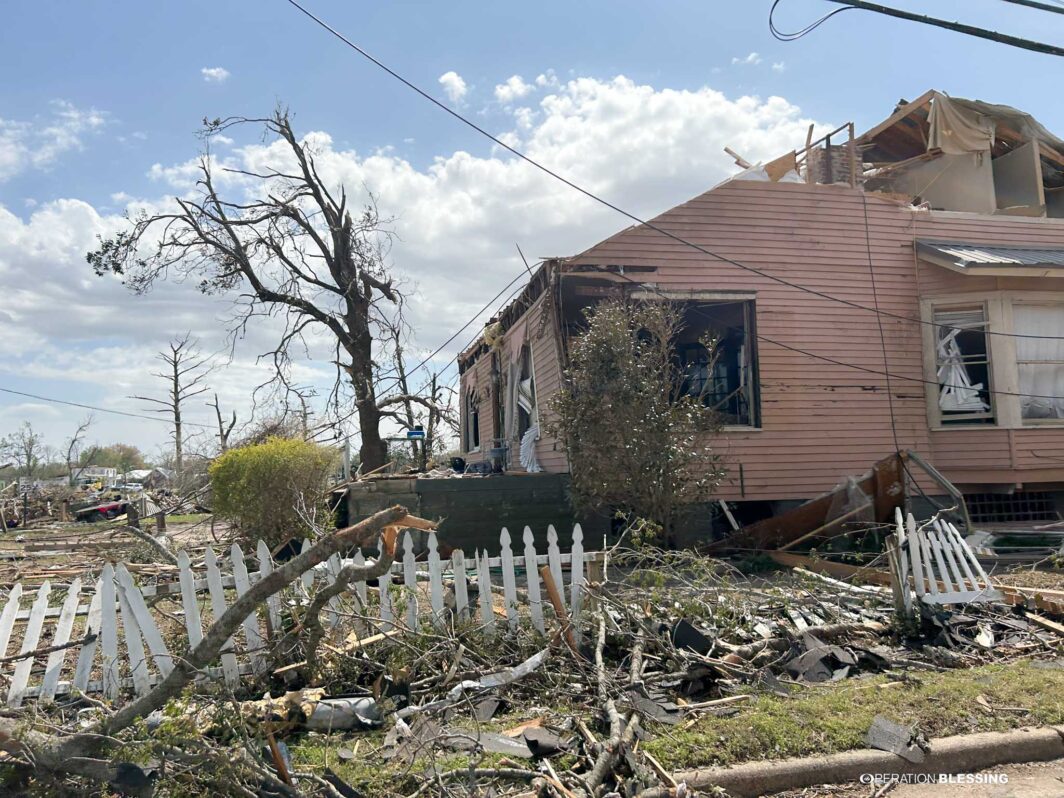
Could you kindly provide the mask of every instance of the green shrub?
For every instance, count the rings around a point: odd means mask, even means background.
[[[260,537],[272,546],[284,542],[294,536],[306,536],[312,529],[310,521],[319,526],[330,525],[324,493],[327,478],[336,458],[334,451],[316,444],[296,439],[270,438],[264,442],[229,450],[212,463],[209,470],[216,514],[235,523],[243,535],[252,540]]]

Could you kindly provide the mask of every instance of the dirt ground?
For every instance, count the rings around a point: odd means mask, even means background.
[[[870,785],[826,785],[774,794],[773,798],[884,798],[990,798],[1061,798],[1064,794],[1064,759],[1047,762],[999,766],[980,773],[1004,778],[1008,783],[984,784],[941,784],[901,785],[878,792]]]

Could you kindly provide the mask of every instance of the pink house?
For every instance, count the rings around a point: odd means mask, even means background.
[[[629,227],[575,256],[542,262],[527,288],[487,326],[481,340],[460,356],[462,448],[469,463],[495,459],[508,471],[568,472],[570,465],[563,445],[548,434],[550,399],[561,383],[569,342],[580,333],[584,308],[611,294],[678,303],[686,315],[688,335],[678,342],[678,355],[690,370],[691,381],[724,414],[727,424],[717,443],[730,475],[718,495],[729,502],[767,502],[773,510],[820,494],[900,448],[914,450],[966,493],[975,514],[1056,519],[1057,490],[1064,490],[1064,278],[1064,142],[1013,108],[951,98],[934,91],[900,107],[883,123],[855,138],[851,124],[763,166],[756,166],[641,225]],[[708,326],[724,332],[720,355],[712,368],[697,339]]]

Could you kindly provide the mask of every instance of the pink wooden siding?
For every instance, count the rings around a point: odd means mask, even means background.
[[[527,342],[531,346],[541,433],[536,449],[537,459],[544,471],[555,473],[567,472],[568,466],[564,448],[547,430],[551,420],[549,401],[560,385],[560,372],[553,320],[546,305],[547,297],[542,295],[518,321],[504,334],[502,348],[503,362],[507,363],[516,356],[521,346]],[[461,380],[463,398],[475,379],[480,395],[480,451],[463,455],[468,462],[478,462],[486,459],[495,433],[492,427],[492,403],[490,373],[490,356],[482,355],[471,369],[463,374]],[[523,470],[514,451],[510,471]],[[546,309],[547,319],[541,318]]]
[[[667,290],[756,291],[761,418],[760,430],[728,430],[718,443],[730,472],[722,499],[804,499],[831,488],[845,475],[860,474],[894,449],[880,335],[875,314],[791,288],[743,270],[642,227],[632,227],[600,243],[568,263],[656,267],[634,278]],[[916,237],[989,243],[1064,245],[1064,221],[915,211],[900,204],[843,186],[732,181],[660,215],[654,224],[721,255],[798,284],[869,307],[875,304],[867,262],[871,250],[880,310],[919,319],[919,295],[998,288],[997,279],[964,275],[923,263],[918,271],[913,246]],[[892,388],[893,409],[899,446],[925,454],[958,484],[981,480],[1023,482],[1025,476],[1048,480],[1046,469],[1064,466],[1064,428],[1008,431],[996,428],[930,431],[925,402],[921,324],[882,316]],[[535,345],[541,412],[559,374],[552,342],[547,335]],[[540,455],[548,470],[565,470],[564,454]],[[1012,278],[1007,286],[1029,288],[1043,284],[1038,278]],[[802,349],[820,357],[809,357],[785,347]],[[833,364],[823,357],[860,367]],[[539,317],[535,307],[525,317]],[[482,440],[488,436],[482,419]]]

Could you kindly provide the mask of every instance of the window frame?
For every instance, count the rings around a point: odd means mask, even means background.
[[[721,427],[722,432],[760,432],[763,428],[758,340],[757,335],[757,292],[748,290],[732,291],[689,289],[664,289],[660,290],[638,289],[631,293],[632,298],[639,301],[666,301],[672,303],[711,301],[741,303],[744,307],[743,312],[747,347],[744,366],[747,370],[751,395],[749,399],[750,409],[750,424],[726,424]]]
[[[1053,427],[1064,427],[1064,419],[1023,419],[1020,401],[1019,370],[1015,339],[1009,335],[988,335],[988,344],[991,406],[995,413],[995,423],[943,424],[938,401],[939,384],[937,374],[936,329],[933,325],[934,311],[984,303],[988,333],[1014,333],[1013,309],[1015,305],[1030,304],[1059,306],[1064,313],[1064,291],[992,290],[976,292],[957,292],[920,298],[923,360],[928,425],[931,431],[990,429],[1023,429]]]

